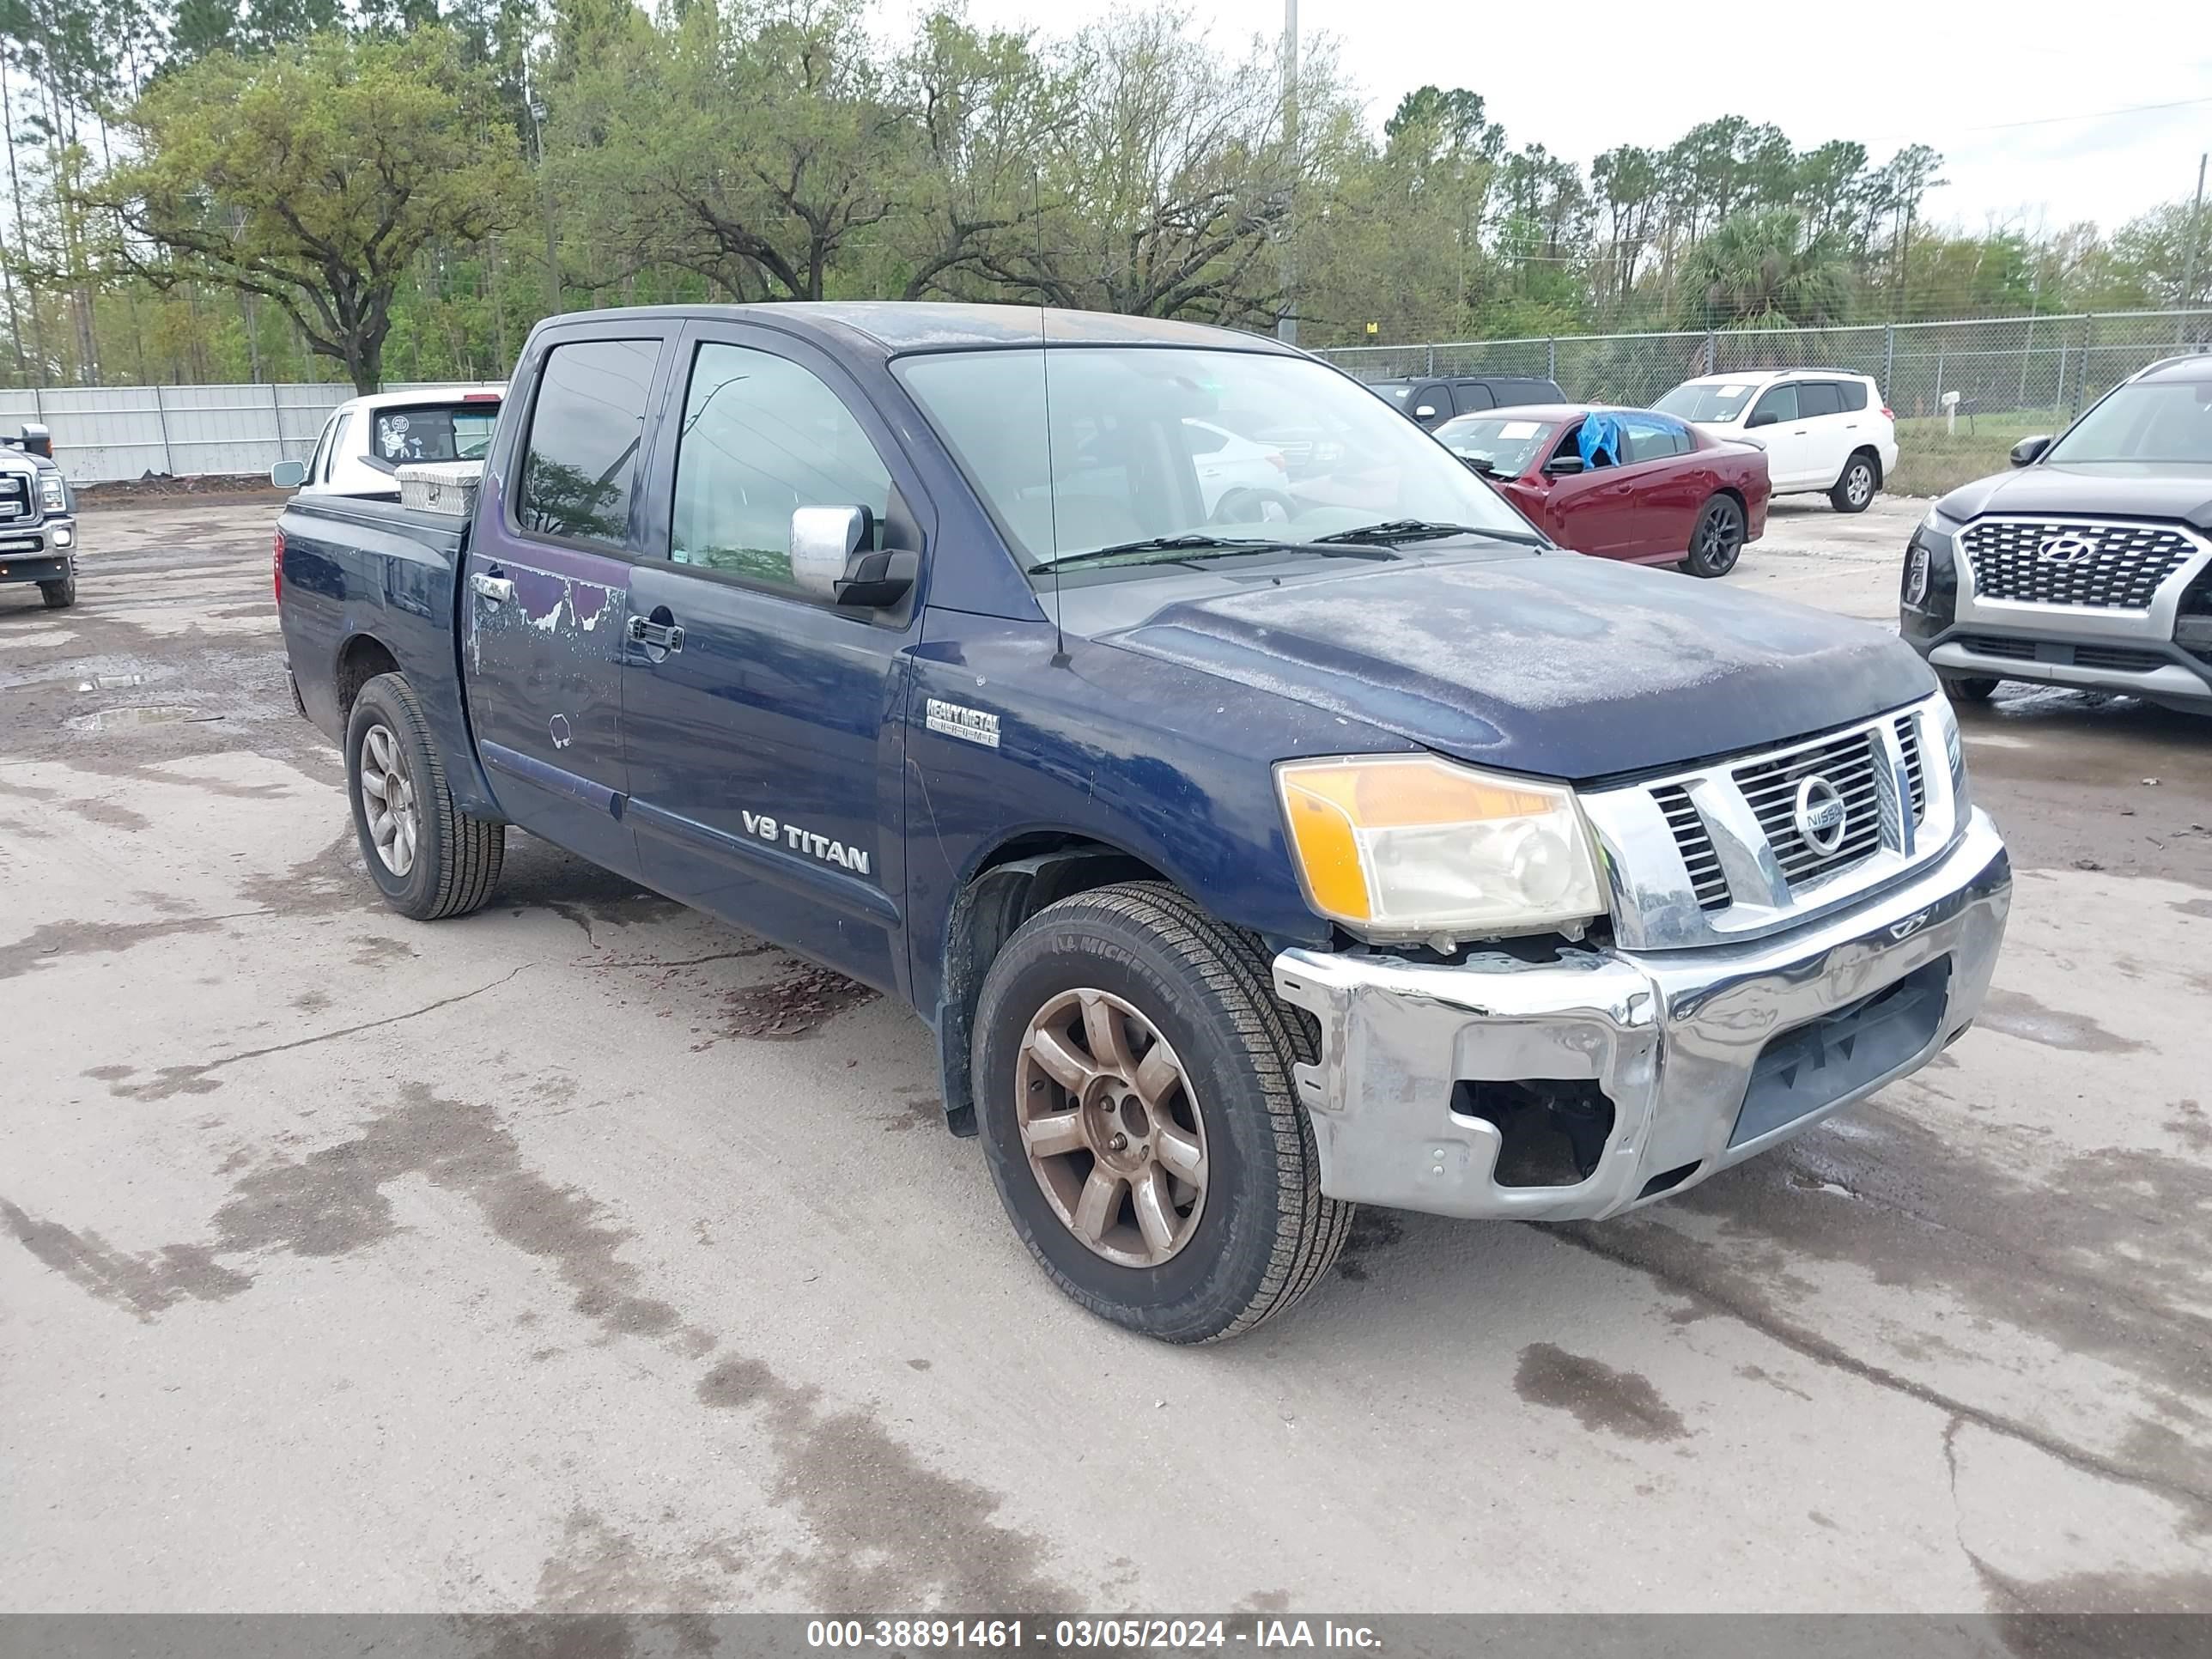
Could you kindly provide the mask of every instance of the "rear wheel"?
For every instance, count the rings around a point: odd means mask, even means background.
[[[1698,517],[1688,554],[1681,567],[1690,574],[1703,578],[1716,578],[1725,574],[1735,567],[1745,543],[1746,526],[1742,507],[1731,496],[1716,495],[1706,502]]]
[[[349,791],[360,844],[369,874],[392,908],[416,920],[433,920],[466,915],[482,907],[492,896],[503,861],[505,825],[470,817],[459,811],[416,695],[403,676],[392,673],[376,676],[362,687],[349,719],[346,749]]]
[[[994,1180],[1017,1232],[1053,1281],[1088,1310],[1132,1330],[1173,1343],[1200,1343],[1241,1333],[1296,1302],[1320,1278],[1341,1246],[1353,1208],[1322,1196],[1312,1130],[1291,1090],[1299,1040],[1271,990],[1265,957],[1252,938],[1214,921],[1183,895],[1162,884],[1131,883],[1082,893],[1039,912],[1013,934],[988,971],[976,1013],[975,1069],[981,1131]]]
[[[1851,456],[1829,495],[1832,507],[1838,512],[1851,514],[1863,512],[1870,504],[1880,483],[1876,464],[1870,455],[1862,451]]]
[[[1955,703],[1977,703],[1987,702],[1993,696],[2000,684],[1996,678],[1943,674],[1939,676],[1942,686],[1950,701]]]
[[[58,580],[39,583],[44,605],[50,610],[72,607],[76,601],[76,579],[73,573]]]

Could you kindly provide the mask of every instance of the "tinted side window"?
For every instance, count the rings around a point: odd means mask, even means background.
[[[1460,413],[1478,412],[1495,406],[1495,400],[1487,388],[1478,382],[1460,382],[1454,386],[1454,393],[1456,407]]]
[[[1842,409],[1845,412],[1864,410],[1869,405],[1868,388],[1863,381],[1846,380],[1838,384],[1837,389],[1840,397]]]
[[[1686,429],[1668,420],[1645,415],[1628,415],[1620,418],[1626,441],[1625,461],[1631,464],[1644,462],[1687,453],[1690,444]]]
[[[1793,384],[1773,387],[1759,399],[1747,424],[1792,421],[1799,417],[1798,387]]]
[[[624,544],[648,393],[660,348],[658,341],[582,341],[556,345],[549,352],[539,380],[525,449],[515,513],[526,531],[619,547]]]
[[[1801,418],[1832,415],[1840,412],[1841,404],[1837,385],[1828,382],[1807,382],[1797,385],[1798,412]]]
[[[890,491],[890,474],[869,439],[839,398],[811,372],[792,362],[750,348],[708,342],[700,346],[692,368],[676,464],[670,557],[674,561],[787,586],[793,586],[788,553],[793,510],[807,506],[866,506],[881,532]]]

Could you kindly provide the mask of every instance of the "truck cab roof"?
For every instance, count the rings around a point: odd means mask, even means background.
[[[603,329],[608,323],[651,318],[741,321],[849,345],[866,344],[885,358],[922,352],[1096,345],[1176,347],[1291,356],[1304,355],[1265,337],[1220,327],[1168,319],[1015,305],[882,301],[805,301],[776,303],[633,307],[566,313],[546,325],[550,328]]]

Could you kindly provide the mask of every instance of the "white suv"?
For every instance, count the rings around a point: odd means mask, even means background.
[[[1838,512],[1863,512],[1896,464],[1898,451],[1893,416],[1872,378],[1838,370],[1799,368],[1708,375],[1685,381],[1653,405],[1717,437],[1756,444],[1766,452],[1773,495],[1823,492]]]

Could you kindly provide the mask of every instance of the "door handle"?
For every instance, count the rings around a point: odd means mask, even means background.
[[[471,575],[471,586],[477,596],[493,605],[503,604],[515,597],[514,583],[509,579],[479,573]]]
[[[633,615],[627,623],[628,636],[635,642],[671,653],[680,653],[684,647],[684,631],[683,626],[663,623]]]

